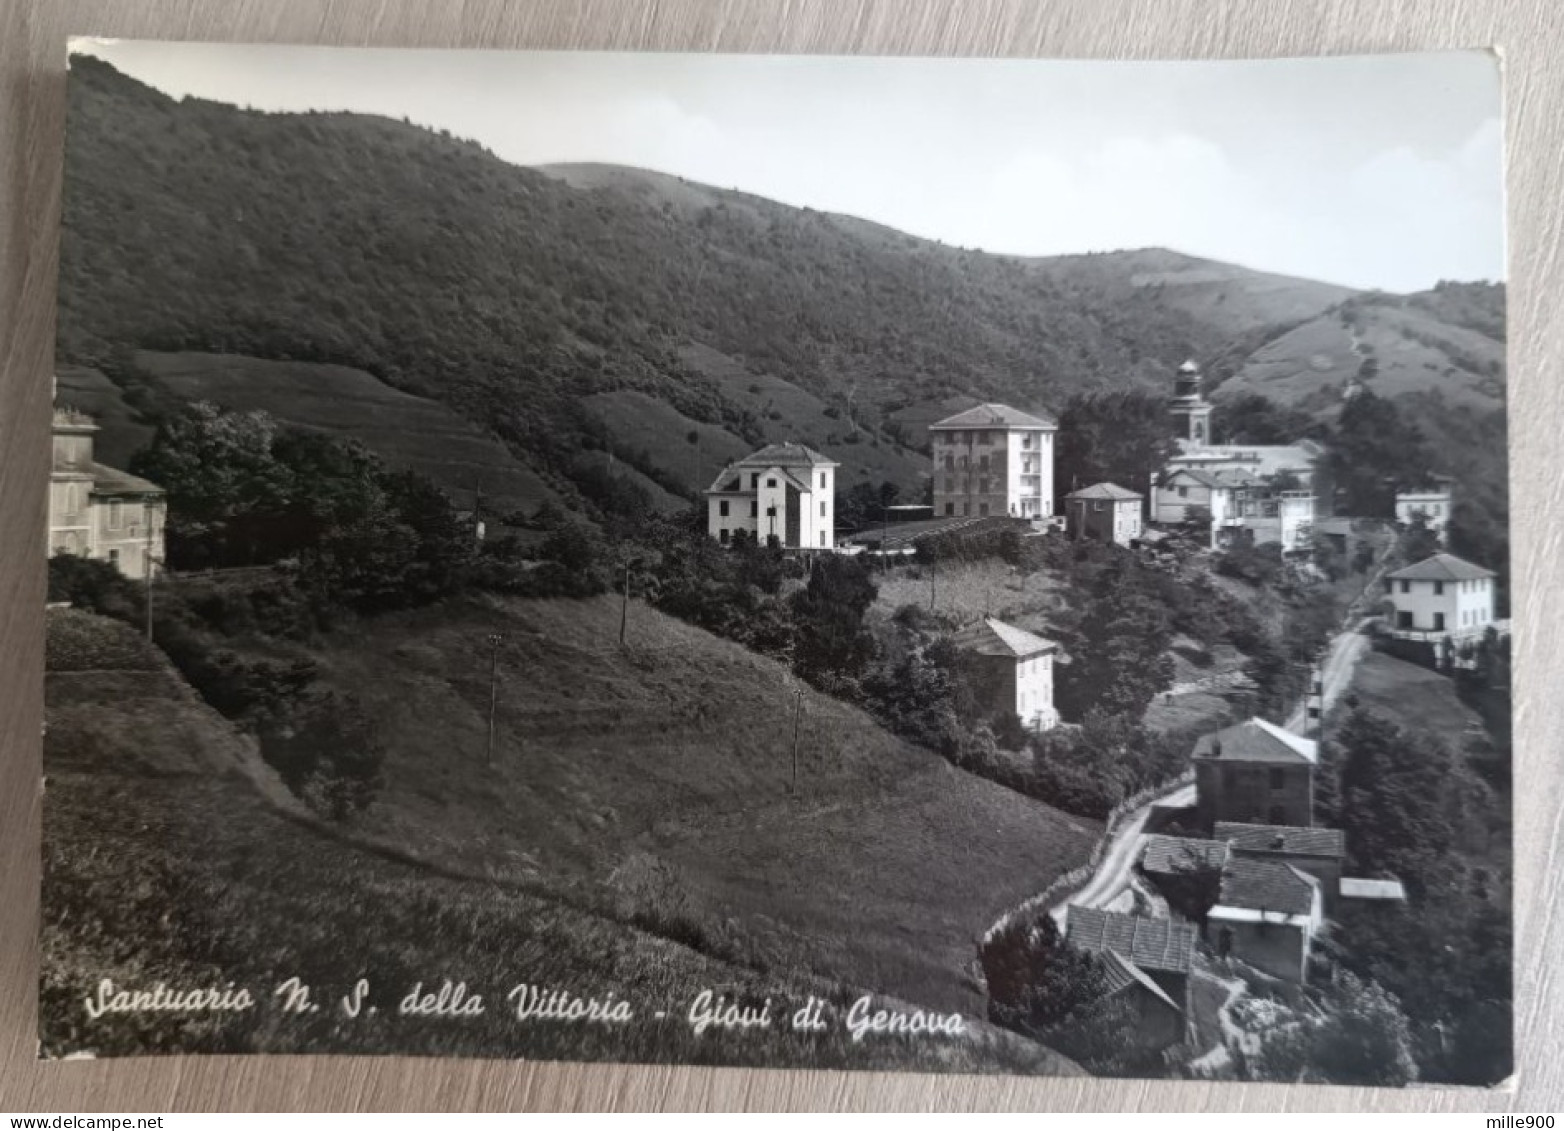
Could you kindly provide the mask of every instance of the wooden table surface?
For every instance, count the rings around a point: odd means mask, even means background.
[[[333,1109],[809,1109],[1278,1110],[1558,1110],[1564,1097],[1564,930],[1554,919],[1563,885],[1558,871],[1564,754],[1563,633],[1549,593],[1560,593],[1564,398],[1559,213],[1564,189],[1564,6],[1552,0],[595,0],[0,0],[0,959],[0,1112]],[[1399,1092],[1316,1087],[1092,1081],[326,1057],[174,1058],[39,1064],[35,1059],[44,567],[43,558],[66,41],[72,35],[358,45],[1069,57],[1237,57],[1495,46],[1505,58],[1510,251],[1509,306],[1513,545],[1517,663],[1516,834],[1518,1075],[1512,1091],[1496,1092],[1419,1088]]]

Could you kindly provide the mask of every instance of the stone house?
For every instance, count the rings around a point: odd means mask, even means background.
[[[1121,1036],[1142,1050],[1162,1049],[1187,1041],[1191,1035],[1191,971],[1198,932],[1193,926],[1172,919],[1135,916],[1080,906],[1070,906],[1066,917],[1066,941],[1071,946],[1103,957],[1109,986],[1103,1002],[1126,1005],[1135,1023]]]
[[[1112,483],[1104,482],[1075,491],[1065,497],[1066,516],[1066,531],[1069,537],[1077,539],[1092,539],[1126,546],[1141,537],[1143,526],[1143,496]]]
[[[1218,957],[1232,957],[1282,980],[1295,983],[1307,982],[1312,946],[1324,923],[1324,901],[1320,883],[1315,877],[1290,864],[1234,853],[1223,870],[1218,901],[1207,914],[1206,937]]]
[[[1210,826],[1218,822],[1304,826],[1312,826],[1314,775],[1318,760],[1318,744],[1257,717],[1199,738],[1192,755],[1196,777],[1198,818]]]
[[[1319,882],[1327,915],[1334,909],[1340,896],[1345,849],[1345,837],[1342,830],[1316,827],[1265,825],[1220,821],[1215,824],[1212,838],[1229,846],[1235,855],[1288,864],[1314,877]]]

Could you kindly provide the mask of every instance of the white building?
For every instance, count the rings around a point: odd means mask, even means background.
[[[1054,662],[1059,649],[1057,643],[990,617],[954,635],[953,641],[960,653],[974,694],[983,709],[990,712],[1009,711],[1014,713],[1027,728],[1038,731],[1049,730],[1058,724],[1059,717],[1054,705]]]
[[[1041,522],[1053,514],[1054,470],[1054,436],[1058,423],[1048,416],[1035,416],[1000,404],[982,404],[931,425],[934,517],[1012,516]]]
[[[1394,608],[1392,628],[1396,635],[1414,639],[1479,637],[1491,626],[1495,626],[1495,572],[1446,553],[1437,553],[1421,561],[1388,574],[1385,580],[1389,598]]]
[[[782,547],[792,549],[834,549],[834,475],[839,464],[800,443],[770,444],[742,460],[725,468],[706,491],[709,535],[727,545],[738,531],[748,531],[762,546],[774,538]]]
[[[1213,470],[1179,467],[1166,470],[1153,488],[1152,520],[1158,524],[1181,525],[1201,517],[1211,523],[1210,539],[1213,549],[1218,543],[1220,532],[1240,525],[1245,502],[1250,492],[1264,485],[1263,481],[1247,472],[1227,469]]]
[[[1395,515],[1397,523],[1409,527],[1418,517],[1422,518],[1427,529],[1437,534],[1441,545],[1446,543],[1446,529],[1450,519],[1453,502],[1453,481],[1443,477],[1436,477],[1428,484],[1397,491],[1395,498]]]
[[[164,557],[165,492],[144,479],[94,461],[94,437],[99,429],[90,417],[67,408],[56,408],[53,416],[48,528],[49,554],[70,554],[107,561],[129,578],[142,579],[159,573]]]
[[[1074,539],[1087,538],[1127,546],[1142,535],[1144,496],[1111,483],[1104,482],[1073,492],[1065,497],[1067,534]]]

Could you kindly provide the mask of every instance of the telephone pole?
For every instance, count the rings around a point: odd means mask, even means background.
[[[790,793],[796,793],[797,789],[798,769],[798,749],[803,699],[803,690],[795,687],[795,707],[791,749],[791,774]]]
[[[150,644],[154,637],[154,591],[153,528],[155,509],[152,501],[145,501],[144,506],[144,514],[145,526],[143,564],[145,579],[145,637]]]
[[[494,765],[494,752],[496,733],[497,701],[497,680],[500,649],[505,637],[499,633],[489,633],[487,640],[491,647],[491,661],[490,688],[486,753],[486,766]]]

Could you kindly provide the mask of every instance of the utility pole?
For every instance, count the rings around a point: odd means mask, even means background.
[[[497,680],[500,649],[505,637],[499,633],[489,633],[487,640],[491,647],[491,660],[490,689],[486,754],[486,766],[494,765],[494,752],[496,733],[497,693]]]
[[[625,569],[623,589],[619,641],[621,648],[626,644],[627,632],[628,608],[631,580],[631,572],[634,567],[640,564],[640,560],[632,558],[625,561]]]
[[[795,688],[795,709],[791,748],[791,777],[790,792],[796,793],[797,789],[798,769],[798,749],[803,699],[803,693],[802,689]]]
[[[935,611],[936,604],[937,552],[930,544],[929,548],[930,570],[930,612]]]
[[[143,564],[145,579],[145,635],[148,642],[152,643],[154,635],[154,595],[153,526],[155,511],[153,503],[149,500],[144,503],[145,530]]]

